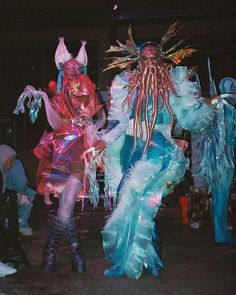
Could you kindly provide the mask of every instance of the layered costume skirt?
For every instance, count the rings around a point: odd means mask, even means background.
[[[162,199],[180,182],[184,175],[188,162],[185,158],[181,149],[179,148],[171,137],[167,135],[162,127],[154,131],[151,142],[145,153],[143,153],[145,142],[138,141],[135,149],[133,151],[133,136],[125,135],[123,144],[120,150],[119,157],[123,175],[117,189],[117,206],[103,229],[103,247],[106,258],[116,265],[123,269],[127,276],[133,279],[138,279],[140,276],[144,267],[151,271],[155,269],[161,269],[163,265],[155,243],[159,238],[157,229],[155,225],[155,218]],[[109,149],[115,148],[115,143]]]

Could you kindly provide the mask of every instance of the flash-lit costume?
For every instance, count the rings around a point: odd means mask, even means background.
[[[118,42],[118,46],[112,46],[108,52],[122,52],[123,56],[114,59],[108,68],[117,67],[127,70],[116,76],[111,86],[111,107],[108,115],[110,130],[102,138],[107,144],[106,153],[107,157],[106,166],[106,190],[117,198],[117,206],[103,229],[103,247],[106,258],[112,262],[113,266],[105,271],[105,276],[119,276],[126,275],[133,279],[138,279],[145,268],[151,276],[158,276],[163,265],[159,251],[159,234],[154,220],[162,200],[183,178],[188,162],[184,156],[183,151],[172,137],[171,132],[174,114],[183,128],[201,132],[208,125],[212,118],[212,108],[196,100],[195,96],[199,91],[197,83],[189,81],[188,77],[191,72],[185,67],[171,68],[170,64],[165,63],[166,59],[177,64],[185,57],[195,52],[192,48],[181,49],[176,51],[176,45],[164,53],[163,47],[170,38],[176,34],[177,28],[175,23],[163,37],[159,45],[149,42],[142,45],[140,51],[137,50],[130,31],[129,38],[125,45]],[[138,66],[133,71],[128,68],[136,61]],[[124,57],[124,53],[129,54]]]
[[[105,122],[98,119],[94,125],[93,118],[101,108],[95,93],[96,88],[87,75],[82,74],[79,78],[74,80],[70,80],[65,77],[63,80],[62,89],[60,93],[53,96],[50,102],[53,108],[62,118],[61,124],[53,132],[45,133],[37,146],[34,150],[35,155],[39,157],[41,161],[37,174],[37,188],[39,193],[43,194],[48,191],[52,191],[61,192],[72,173],[81,173],[84,169],[84,165],[81,161],[81,156],[97,139],[97,131]]]
[[[200,134],[192,133],[192,164],[195,187],[199,188],[202,191],[208,191],[212,196],[212,207],[215,242],[217,243],[231,245],[236,245],[236,242],[228,228],[227,215],[227,211],[231,185],[233,180],[234,170],[235,149],[236,145],[236,112],[234,106],[236,99],[236,80],[230,77],[226,77],[220,81],[219,87],[223,100],[215,100],[214,117],[210,126],[205,131]],[[212,95],[217,93],[213,91]]]
[[[57,214],[49,213],[49,236],[43,252],[44,258],[44,271],[49,272],[53,270],[55,265],[57,247],[60,240],[63,235],[67,236],[71,248],[72,268],[72,272],[84,272],[85,268],[85,264],[77,238],[73,216],[73,211],[77,196],[82,187],[87,176],[91,181],[90,191],[93,196],[95,206],[98,200],[98,191],[93,191],[94,183],[96,184],[96,170],[89,169],[92,175],[86,175],[85,170],[87,170],[84,160],[82,156],[85,151],[96,142],[98,131],[103,125],[105,121],[105,114],[100,105],[95,91],[96,88],[87,75],[83,73],[87,63],[87,56],[85,48],[86,42],[82,42],[82,45],[77,57],[73,59],[71,55],[68,51],[64,43],[64,39],[61,37],[55,55],[55,60],[59,73],[58,85],[57,93],[49,100],[47,94],[41,90],[36,91],[33,87],[27,86],[25,90],[20,97],[15,112],[24,111],[24,101],[28,96],[29,102],[31,120],[34,122],[36,118],[43,98],[45,106],[48,121],[53,130],[52,132],[45,132],[38,145],[34,150],[35,155],[40,158],[40,163],[37,175],[37,188],[39,193],[43,194],[53,192],[60,194],[59,206]],[[98,118],[94,124],[94,116],[99,114]]]

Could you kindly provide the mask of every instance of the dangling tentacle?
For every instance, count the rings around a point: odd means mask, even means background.
[[[145,118],[146,134],[146,141],[145,145],[144,150],[145,151],[150,141],[151,136],[150,131],[150,127],[148,113],[149,100],[150,92],[150,88],[149,88],[151,73],[149,68],[149,70],[147,80],[146,89],[145,89],[146,91],[145,96],[146,94],[145,109]]]
[[[175,96],[177,96],[174,85],[172,81],[168,70],[168,66],[158,62],[153,64],[151,60],[139,61],[136,73],[134,75],[130,80],[128,85],[129,93],[121,106],[124,107],[127,103],[130,110],[132,104],[132,100],[135,92],[137,89],[137,95],[135,103],[134,116],[133,132],[134,140],[133,148],[135,148],[137,143],[137,136],[139,135],[141,142],[143,138],[143,131],[142,120],[144,114],[144,119],[146,131],[146,140],[144,149],[144,153],[150,143],[151,138],[154,131],[156,119],[158,114],[159,100],[161,104],[161,108],[166,107],[170,115],[171,121],[171,127],[173,124],[174,118],[172,110],[169,103],[169,94],[170,90]],[[151,99],[152,105],[152,110],[151,119],[149,116],[149,105]]]
[[[174,119],[173,112],[170,106],[169,101],[169,94],[166,90],[165,92],[165,103],[170,115],[171,119],[171,123],[170,124],[172,130]]]
[[[151,130],[151,134],[153,133],[155,125],[155,123],[158,111],[158,100],[156,82],[156,69],[155,67],[154,72],[152,76],[152,101],[153,99],[152,108],[152,119]]]
[[[147,69],[144,68],[143,65],[140,68],[140,75],[139,73],[141,84],[140,83],[139,100],[139,108],[138,113],[139,123],[138,121],[139,127],[139,134],[141,142],[143,138],[142,120],[142,107],[143,109],[142,103],[143,99],[142,99],[146,94],[145,95],[146,86],[145,86],[147,82],[146,83],[147,77]],[[144,73],[143,71],[144,69]]]
[[[144,80],[146,75],[142,74],[142,72],[143,70],[141,62],[138,68],[138,73],[136,76],[136,82],[135,84],[138,91],[137,97],[135,105],[135,113],[133,129],[134,141],[133,146],[133,150],[136,146],[137,140],[137,134],[138,130],[140,130],[142,115],[142,104],[144,93],[144,89],[143,85],[145,84]]]
[[[137,120],[137,115],[135,115],[133,127],[133,134],[134,138],[133,145],[133,150],[136,146],[137,140],[137,124],[138,118]]]

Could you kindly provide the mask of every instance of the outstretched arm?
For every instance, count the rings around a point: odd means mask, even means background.
[[[24,113],[25,111],[25,102],[27,98],[28,100],[27,105],[30,110],[30,112],[29,112],[32,123],[36,122],[35,121],[38,117],[39,109],[41,108],[42,104],[42,99],[43,99],[45,106],[48,121],[50,125],[53,129],[57,129],[61,125],[62,119],[60,116],[53,108],[47,94],[43,91],[41,90],[37,90],[33,87],[29,85],[28,85],[20,96],[17,102],[17,105],[13,112],[13,113],[17,115],[20,113]]]
[[[46,92],[40,90],[36,92],[42,97],[42,98],[44,102],[47,116],[47,119],[50,126],[54,129],[58,129],[60,127],[62,120],[62,119],[58,113],[55,110],[52,106],[50,102],[47,94],[46,93]]]

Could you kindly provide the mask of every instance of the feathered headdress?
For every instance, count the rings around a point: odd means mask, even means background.
[[[134,63],[140,59],[140,48],[139,51],[133,39],[131,26],[129,26],[128,33],[128,38],[125,45],[120,42],[116,41],[119,46],[115,46],[111,45],[109,50],[105,51],[109,53],[111,52],[115,52],[120,54],[122,56],[115,57],[111,57],[112,61],[104,70],[105,71],[117,67],[121,69],[129,69]],[[176,22],[172,24],[163,36],[159,44],[155,43],[158,47],[160,51],[160,57],[164,59],[164,60],[168,60],[172,61],[176,65],[180,63],[183,59],[193,54],[197,49],[192,48],[188,46],[177,50],[178,47],[183,43],[184,39],[181,40],[166,51],[163,50],[164,45],[173,37],[177,34],[178,31],[182,29],[183,26],[181,26]],[[148,46],[148,42],[143,45],[147,44]],[[142,51],[142,46],[141,49]]]

